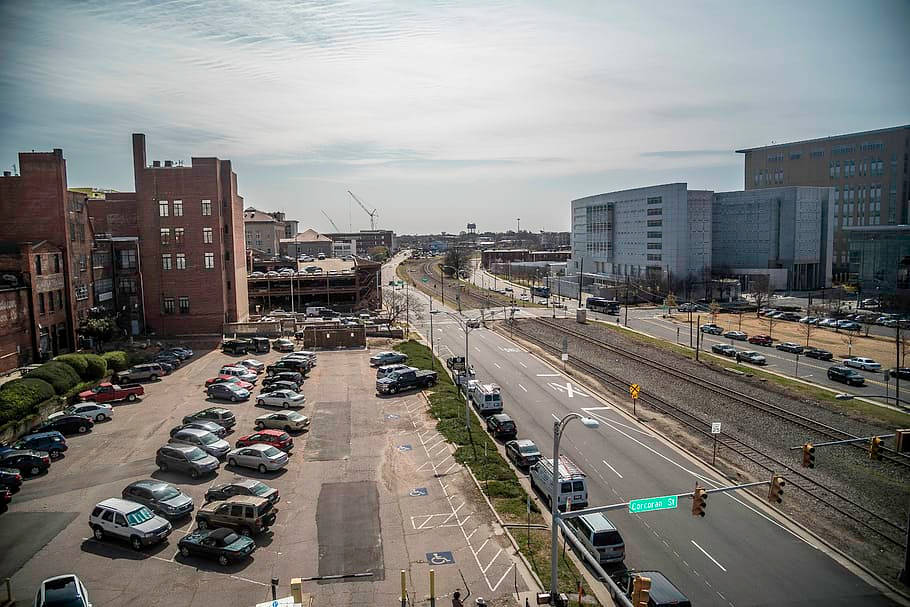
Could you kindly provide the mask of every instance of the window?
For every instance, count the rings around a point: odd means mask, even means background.
[[[174,298],[170,297],[165,297],[163,301],[163,310],[164,314],[175,314],[175,303]]]
[[[189,313],[189,298],[186,296],[179,296],[179,311],[181,314],[185,314]]]
[[[176,227],[178,228],[174,228],[174,245],[184,245],[184,237],[185,229],[181,227]]]
[[[183,209],[182,200],[173,200],[174,212],[174,216],[177,217],[183,216]]]
[[[40,315],[45,313],[45,303],[44,294],[39,292],[38,297],[39,311]]]
[[[210,245],[213,241],[213,228],[205,227],[207,228],[203,228],[203,242]]]
[[[75,295],[75,299],[79,302],[88,298],[88,287],[85,285],[75,285],[74,289]]]
[[[226,250],[224,255],[225,261],[230,261],[230,251],[228,250]]]
[[[54,258],[54,272],[59,274],[60,270],[60,256],[59,254],[55,254],[53,258]]]
[[[162,260],[162,270],[172,270],[172,254],[164,254],[161,256]]]
[[[41,256],[36,254],[35,259],[35,271],[36,275],[40,276],[42,273],[42,267]]]
[[[662,197],[650,197],[646,200],[648,205],[657,204],[661,204],[662,202]]]
[[[69,224],[70,241],[75,243],[76,239],[76,227],[75,223],[71,221]]]
[[[204,255],[204,265],[205,269],[214,269],[214,253],[206,252]]]
[[[177,253],[175,257],[176,257],[176,269],[182,270],[186,269],[186,258],[184,253]]]
[[[661,261],[663,257],[659,254],[648,254],[647,256],[647,260],[650,261]]]
[[[165,217],[169,216],[169,208],[168,201],[159,201],[159,217]]]
[[[47,301],[48,311],[52,313],[55,309],[54,300],[54,292],[48,292],[47,295]]]
[[[662,220],[648,220],[647,222],[647,226],[650,227],[658,227],[662,226]]]
[[[202,216],[211,216],[211,200],[202,200],[201,204],[202,210]]]
[[[161,245],[170,245],[170,235],[171,231],[170,228],[160,228],[160,239]]]
[[[80,255],[79,260],[79,268],[80,272],[83,272],[87,270],[87,255]]]
[[[650,216],[657,216],[662,215],[662,209],[658,208],[647,209],[647,215]]]
[[[653,232],[649,231],[648,233],[647,231],[647,238],[662,238],[662,232]]]
[[[823,158],[825,153],[824,149],[815,149],[810,152],[810,158]]]
[[[662,249],[662,243],[647,243],[647,249],[652,250],[658,250]]]
[[[136,269],[137,265],[137,257],[136,252],[133,248],[128,250],[123,250],[119,251],[120,261],[120,269]]]
[[[131,278],[120,278],[119,281],[119,289],[121,293],[129,295],[133,295],[137,294],[137,284],[135,279]]]
[[[789,155],[789,159],[792,160],[799,160],[801,157],[801,151],[791,151]]]

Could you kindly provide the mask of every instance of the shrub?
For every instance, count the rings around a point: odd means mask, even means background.
[[[64,354],[56,357],[54,360],[68,365],[75,370],[79,377],[83,379],[86,379],[88,364],[84,355],[80,354]]]
[[[106,363],[107,367],[113,371],[121,371],[126,369],[129,367],[129,363],[126,352],[120,351],[110,351],[103,354],[102,358]]]
[[[80,378],[74,369],[65,363],[57,361],[51,361],[42,365],[38,368],[28,374],[28,378],[35,378],[44,380],[52,385],[57,394],[62,394],[80,382]]]
[[[83,354],[87,364],[87,372],[82,378],[88,380],[98,380],[104,377],[107,371],[108,365],[105,359],[101,356],[94,354]]]
[[[21,419],[35,411],[38,404],[55,396],[55,391],[52,385],[41,379],[28,377],[7,382],[0,389],[0,424]]]
[[[153,358],[153,354],[146,350],[135,350],[127,353],[128,366],[131,366],[147,362]]]

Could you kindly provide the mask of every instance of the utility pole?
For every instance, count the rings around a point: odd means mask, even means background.
[[[584,268],[584,258],[582,258],[581,263],[581,271],[579,275],[578,299],[578,307],[581,307],[582,297],[583,284]]]
[[[625,304],[625,326],[628,327],[628,316],[629,294],[629,290],[630,280],[628,274],[626,277]]]
[[[696,333],[696,347],[695,351],[696,355],[695,359],[697,363],[699,359],[700,340],[701,338],[701,332],[700,328]],[[696,320],[696,324],[700,327],[700,314]]]
[[[896,352],[895,368],[897,369],[895,380],[896,399],[895,404],[900,403],[900,376],[901,374],[899,370],[901,366],[901,342],[900,333],[901,331],[900,322],[897,323],[895,336]],[[908,550],[910,550],[910,545],[908,545]],[[908,533],[910,533],[910,529],[908,529]]]

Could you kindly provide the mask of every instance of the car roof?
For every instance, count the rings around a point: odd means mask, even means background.
[[[229,536],[235,533],[232,528],[222,527],[210,531],[207,535],[208,537],[212,537],[222,541]]]
[[[140,487],[147,488],[151,490],[159,489],[170,485],[170,483],[153,479],[143,479],[129,484],[128,487]]]
[[[97,504],[97,506],[101,506],[107,508],[124,512],[131,512],[143,507],[141,504],[120,498],[108,498]]]
[[[251,445],[250,445],[240,448],[246,449],[250,448],[255,449],[261,451],[263,451],[267,449],[274,448],[270,445],[260,443],[256,443]]]
[[[536,444],[532,440],[528,439],[517,439],[509,442],[515,443],[517,447],[535,446],[536,448]]]
[[[197,428],[184,428],[175,433],[175,436],[182,434],[190,434],[194,436],[203,436],[211,433],[206,430],[201,429]]]
[[[597,513],[589,514],[579,517],[584,520],[591,528],[595,532],[610,531],[617,530],[616,526],[602,513]]]
[[[255,432],[257,434],[264,434],[269,435],[280,436],[284,434],[284,432],[280,430],[274,429],[263,429],[263,430]]]
[[[240,495],[236,496],[232,496],[226,501],[230,503],[238,503],[240,504],[257,506],[268,502],[267,498],[257,496]]]
[[[499,421],[513,421],[511,417],[507,414],[503,413],[499,413],[492,416],[494,418],[498,420]]]
[[[169,448],[177,450],[185,453],[199,448],[193,445],[187,445],[176,443],[168,443],[161,448]]]

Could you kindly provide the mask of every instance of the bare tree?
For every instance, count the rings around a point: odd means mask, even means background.
[[[773,326],[775,326],[778,322],[778,320],[769,316],[765,318],[768,323],[769,328],[768,332],[768,336],[771,337],[773,336]]]
[[[806,340],[806,346],[808,349],[810,341],[810,337],[816,327],[812,324],[807,322],[805,323],[801,323],[799,326],[800,333],[805,336]]]
[[[415,295],[417,294],[401,289],[397,290],[384,291],[383,296],[382,308],[385,316],[389,319],[389,326],[407,320],[405,316],[416,318],[421,318],[423,313],[424,305],[422,300]]]
[[[664,301],[664,305],[666,305],[669,313],[677,306],[676,296],[672,292],[667,295]]]
[[[855,336],[854,332],[846,332],[842,334],[841,340],[848,348],[848,357],[852,357],[852,347]]]
[[[907,365],[908,346],[910,346],[910,331],[900,331],[900,354],[899,358],[901,367],[906,367]]]
[[[447,251],[444,260],[443,265],[455,270],[454,272],[450,269],[442,268],[445,273],[460,274],[468,270],[470,266],[471,252],[468,250],[460,248],[452,248]]]
[[[721,311],[721,307],[716,300],[712,300],[709,305],[709,309],[712,319],[712,323],[716,323],[717,314]]]
[[[756,314],[770,298],[770,281],[768,275],[758,275],[752,279],[751,284],[752,294],[757,307]]]

